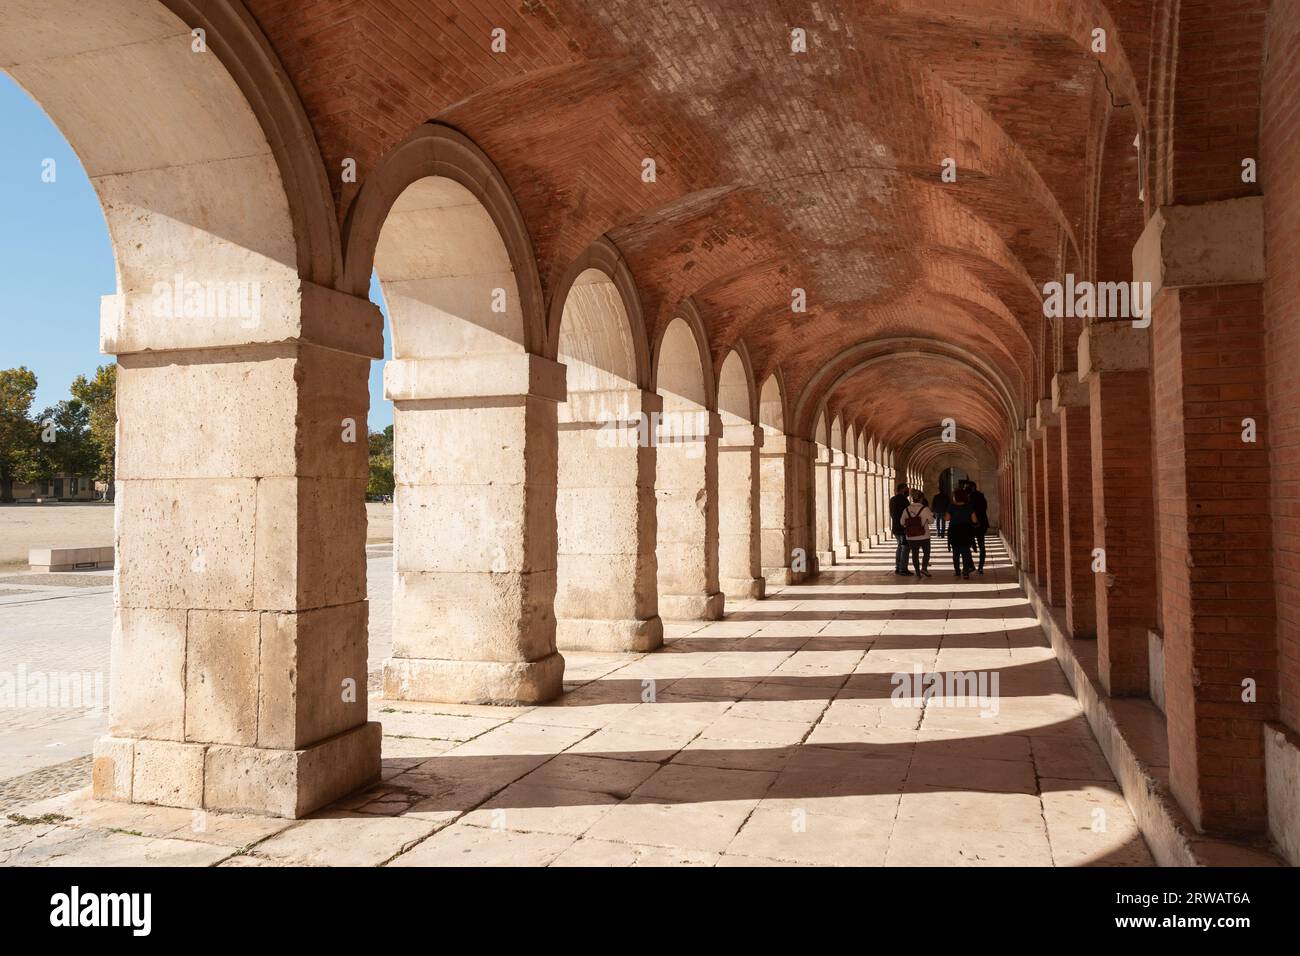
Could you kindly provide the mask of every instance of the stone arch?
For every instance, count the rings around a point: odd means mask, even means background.
[[[344,290],[362,296],[375,272],[390,310],[393,358],[384,369],[385,394],[394,401],[394,550],[393,653],[385,663],[384,688],[390,698],[457,702],[508,701],[539,704],[562,690],[563,659],[555,647],[557,404],[565,399],[565,368],[546,357],[545,313],[532,244],[515,201],[497,168],[466,136],[439,123],[423,124],[385,155],[363,181],[344,224]]]
[[[664,407],[656,436],[656,498],[658,523],[657,558],[660,614],[673,619],[714,619],[722,615],[723,596],[718,587],[718,441],[720,429],[714,406],[716,399],[708,361],[707,339],[698,313],[687,302],[664,330],[655,346],[653,380]]]
[[[764,381],[760,390],[759,399],[758,421],[765,431],[782,434],[786,434],[786,389],[779,371],[773,371]]]
[[[379,776],[379,726],[367,723],[366,705],[340,699],[339,682],[366,669],[364,529],[365,442],[339,441],[366,414],[368,362],[382,343],[377,310],[331,291],[339,272],[339,244],[328,187],[306,116],[267,41],[241,5],[118,0],[88,6],[68,0],[49,0],[6,11],[0,64],[52,118],[77,154],[102,205],[115,257],[116,289],[101,305],[101,348],[116,356],[118,430],[115,513],[116,579],[108,735],[96,742],[93,790],[98,798],[187,807],[300,816]]]
[[[612,243],[602,239],[574,262],[549,307],[549,353],[565,365],[568,397],[558,408],[556,641],[560,650],[647,651],[662,645],[662,623],[658,615],[656,571],[655,447],[648,441],[650,419],[662,408],[658,397],[641,389],[650,379],[648,353],[635,284]]]
[[[531,239],[508,185],[487,156],[466,136],[440,123],[427,123],[394,147],[366,177],[345,219],[343,289],[353,295],[365,296],[372,271],[378,272],[391,313],[394,359],[522,352],[544,355],[547,346],[543,300]]]
[[[721,429],[718,463],[719,535],[719,579],[723,593],[733,599],[763,597],[766,582],[762,575],[760,496],[760,449],[763,443],[763,430],[758,424],[758,394],[747,350],[742,341],[727,353],[719,369],[716,390]]]

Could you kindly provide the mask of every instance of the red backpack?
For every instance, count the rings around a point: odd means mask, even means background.
[[[924,538],[926,534],[926,523],[922,520],[921,515],[924,510],[924,505],[919,513],[911,514],[909,505],[909,509],[905,511],[903,524],[905,537],[910,538]]]

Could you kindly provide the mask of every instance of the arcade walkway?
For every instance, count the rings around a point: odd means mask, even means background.
[[[643,656],[567,654],[566,695],[553,707],[511,708],[372,701],[371,718],[383,723],[384,782],[307,820],[293,821],[91,801],[86,790],[29,807],[0,831],[0,863],[258,865],[289,863],[333,865],[577,864],[1150,865],[1152,859],[999,545],[985,576],[955,581],[938,541],[930,580],[900,579],[890,573],[892,549],[880,548],[827,571],[815,584],[778,589],[765,601],[740,603],[719,623],[671,626],[667,647]],[[976,694],[952,707],[946,701],[892,700],[893,675],[919,673],[974,673]]]

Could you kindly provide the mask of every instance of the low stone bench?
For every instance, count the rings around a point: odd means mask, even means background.
[[[114,548],[110,546],[102,547],[68,548],[34,548],[29,550],[29,566],[32,571],[45,572],[77,571],[111,569],[114,565]]]

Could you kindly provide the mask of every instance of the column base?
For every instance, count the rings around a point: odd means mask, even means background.
[[[664,594],[659,595],[659,604],[660,616],[665,620],[719,620],[723,615],[725,596],[720,591],[707,594],[680,595]]]
[[[834,566],[837,562],[833,551],[820,551],[816,554],[817,558],[819,569],[825,569]]]
[[[734,600],[751,599],[762,599],[765,593],[765,578],[724,578],[720,580],[720,589],[725,596]]]
[[[839,563],[845,562],[849,554],[847,546],[837,546],[834,550],[835,559]]]
[[[858,554],[865,554],[872,549],[870,539],[864,537],[857,542]]]
[[[507,662],[441,659],[389,658],[384,661],[383,672],[384,696],[388,699],[475,704],[526,705],[545,703],[561,695],[563,687],[564,659],[558,652],[535,661],[515,661]]]
[[[795,572],[791,568],[782,566],[762,567],[762,573],[766,582],[765,591],[767,586],[786,586],[800,583],[807,578],[809,572]]]
[[[634,652],[650,652],[663,645],[663,626],[661,617],[656,616],[647,620],[624,619],[576,619],[558,618],[556,622],[556,644],[559,651],[582,651],[607,653]]]
[[[96,799],[218,811],[253,813],[298,819],[379,779],[381,728],[378,722],[369,722],[299,750],[276,750],[244,746],[102,736],[95,744],[91,790]]]

